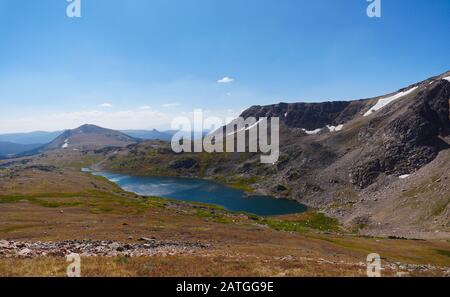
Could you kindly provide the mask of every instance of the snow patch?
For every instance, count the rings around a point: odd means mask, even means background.
[[[327,129],[328,128],[330,132],[334,132],[341,131],[343,129],[344,125],[342,124],[341,124],[337,126],[333,126],[327,125]]]
[[[416,90],[419,87],[414,87],[406,91],[400,92],[392,96],[380,99],[379,100],[376,105],[372,107],[369,111],[364,114],[365,118],[366,117],[379,110],[396,100],[409,94]]]
[[[442,79],[449,81],[450,83],[450,76],[446,77],[445,77]]]
[[[340,131],[345,127],[343,126],[345,125],[341,124],[337,126],[334,126],[328,125],[325,127],[331,132],[336,132]],[[307,134],[310,135],[315,135],[322,131],[322,130],[326,128],[320,128],[314,130],[300,129],[303,131]]]
[[[311,130],[302,129],[306,134],[310,135],[314,135],[319,133],[322,129],[321,128],[317,128],[319,129]]]
[[[61,148],[65,149],[68,148],[69,144],[69,139],[66,139],[64,142],[64,143]]]
[[[409,177],[411,175],[409,174],[405,174],[407,175],[402,175],[398,177],[401,179],[405,179]]]

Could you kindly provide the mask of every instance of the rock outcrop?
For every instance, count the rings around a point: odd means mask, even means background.
[[[431,161],[437,156],[438,152],[448,145],[439,138],[448,135],[450,126],[449,113],[450,81],[440,80],[419,91],[415,95],[403,99],[403,109],[400,113],[395,108],[387,109],[379,116],[383,120],[376,119],[366,125],[377,132],[363,140],[365,144],[365,151],[349,170],[352,183],[362,188],[369,185],[382,173],[398,175],[410,174]]]
[[[313,130],[324,127],[327,125],[337,125],[342,124],[355,116],[365,105],[364,101],[332,101],[334,102],[312,103],[281,103],[273,105],[263,106],[253,106],[243,112],[241,116],[245,118],[250,117],[279,117],[288,127],[297,128],[303,128],[307,130]]]
[[[209,248],[209,245],[199,242],[188,242],[162,241],[152,238],[142,238],[140,243],[127,243],[112,241],[71,240],[56,242],[27,242],[0,240],[0,257],[7,258],[13,257],[24,258],[30,258],[48,256],[64,257],[72,253],[76,253],[84,257],[102,256],[107,257],[123,256],[130,257],[135,257],[161,255],[170,255],[195,252],[196,250]]]

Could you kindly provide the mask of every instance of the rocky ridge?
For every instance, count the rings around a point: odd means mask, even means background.
[[[84,257],[91,257],[96,256],[113,257],[120,256],[133,257],[163,255],[170,255],[192,253],[198,250],[207,249],[211,245],[198,242],[188,242],[162,241],[152,238],[141,238],[141,242],[137,243],[125,243],[113,241],[70,240],[57,242],[28,242],[0,240],[0,257],[7,258],[11,257],[28,258],[52,256],[55,257],[64,257],[72,253],[76,253]]]

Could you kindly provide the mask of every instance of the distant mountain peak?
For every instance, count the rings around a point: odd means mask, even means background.
[[[95,125],[91,124],[85,124],[81,126],[72,130],[67,130],[70,131],[81,133],[100,133],[106,131],[112,131],[112,130]]]
[[[137,142],[136,139],[122,132],[105,128],[90,124],[86,124],[74,129],[65,131],[59,136],[47,145],[45,146],[43,150],[67,149],[96,149],[106,147],[123,147]]]

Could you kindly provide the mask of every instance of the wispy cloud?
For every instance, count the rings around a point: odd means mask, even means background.
[[[151,106],[146,105],[144,106],[140,106],[139,109],[142,110],[150,110],[151,108]]]
[[[17,117],[13,116],[7,117],[0,117],[0,133],[23,132],[27,132],[36,130],[53,131],[75,128],[84,124],[89,123],[112,129],[120,130],[133,129],[170,129],[172,120],[178,116],[187,116],[192,122],[194,113],[190,110],[173,111],[135,108],[134,109],[118,111],[100,109],[65,112],[60,112],[49,114],[36,114],[24,117]],[[204,117],[217,117],[223,120],[227,123],[236,118],[241,113],[236,109],[226,109],[210,110],[206,109],[203,111]]]
[[[89,123],[108,128],[120,130],[123,129],[141,129],[165,127],[169,127],[173,115],[169,115],[161,111],[147,110],[141,110],[136,109],[113,112],[102,110],[88,110],[82,111],[64,112],[45,115],[38,115],[19,118],[15,117],[7,118],[0,118],[0,132],[5,133],[10,131],[17,132],[23,132],[37,130],[52,131],[75,128],[84,124]],[[1,128],[8,127],[8,130]]]
[[[163,107],[167,108],[180,106],[180,104],[178,103],[166,103],[168,104],[163,104]]]
[[[108,103],[103,103],[98,106],[105,108],[109,108],[112,107],[112,104]]]
[[[223,78],[218,80],[217,83],[222,84],[228,84],[233,82],[234,80],[234,79],[227,76],[223,77]]]

